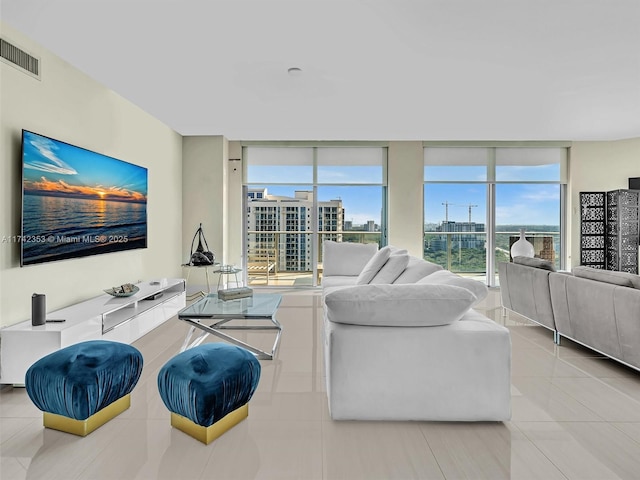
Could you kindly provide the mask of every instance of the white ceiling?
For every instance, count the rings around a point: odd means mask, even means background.
[[[610,140],[640,136],[640,0],[235,0],[0,0],[1,19],[184,135],[222,134],[231,139],[252,140]],[[294,78],[287,74],[288,67],[301,67],[303,74]]]

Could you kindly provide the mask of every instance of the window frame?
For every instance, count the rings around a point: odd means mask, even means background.
[[[243,170],[242,174],[243,196],[243,211],[248,213],[248,189],[258,186],[289,186],[308,187],[313,190],[312,225],[311,249],[312,267],[312,285],[317,287],[319,251],[320,247],[319,240],[321,233],[319,229],[319,215],[320,211],[318,195],[318,188],[327,187],[380,187],[382,209],[380,217],[380,242],[382,247],[388,243],[387,226],[388,195],[387,194],[388,146],[387,142],[243,142],[242,146]],[[248,181],[248,170],[251,162],[249,152],[252,147],[265,148],[285,148],[312,149],[312,163],[313,179],[312,183],[288,182],[266,182],[257,183]],[[324,165],[318,161],[319,150],[330,148],[356,148],[379,149],[381,154],[380,162],[381,170],[381,183],[349,182],[318,182],[318,169]],[[242,253],[246,257],[248,230],[246,220],[243,225]],[[247,269],[243,273],[243,281],[247,284]],[[362,162],[354,164],[354,166],[362,166]],[[351,166],[346,162],[344,166]]]
[[[496,185],[507,184],[523,184],[532,185],[539,184],[544,185],[548,184],[559,185],[559,231],[560,239],[558,252],[560,269],[565,269],[566,265],[567,240],[566,235],[566,206],[568,161],[570,153],[570,142],[559,142],[423,142],[423,194],[426,195],[426,185],[431,184],[487,184],[486,215],[487,252],[494,252],[496,235]],[[530,148],[564,149],[564,154],[559,157],[560,171],[558,180],[496,180],[497,165],[496,158],[499,151],[503,152],[508,148]],[[445,180],[429,180],[426,175],[426,166],[431,165],[443,165],[427,163],[427,153],[430,148],[473,148],[486,149],[486,181],[470,181],[465,179]],[[495,255],[487,253],[486,258],[486,282],[489,287],[496,287]],[[423,213],[423,223],[426,222],[424,207],[426,200],[422,203]],[[423,231],[423,245],[425,236],[429,232]],[[468,165],[461,161],[460,166]]]

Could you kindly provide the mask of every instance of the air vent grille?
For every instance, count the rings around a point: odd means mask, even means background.
[[[0,57],[8,63],[18,68],[36,78],[40,79],[40,60],[21,49],[10,43],[4,39],[0,38]]]

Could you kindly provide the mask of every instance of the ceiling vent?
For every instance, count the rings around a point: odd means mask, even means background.
[[[39,80],[40,78],[40,60],[2,38],[0,38],[0,58],[5,62],[17,68],[27,74]]]

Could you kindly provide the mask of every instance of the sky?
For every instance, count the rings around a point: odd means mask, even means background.
[[[496,225],[559,225],[560,191],[558,184],[530,184],[498,183],[496,187]],[[447,212],[444,203],[448,203],[448,217],[450,221],[465,222],[469,221],[469,205],[471,205],[471,222],[486,223],[487,187],[486,183],[438,183],[426,185],[424,199],[425,223],[439,223],[445,220]],[[319,200],[342,199],[345,212],[345,220],[351,220],[355,224],[364,224],[368,219],[380,224],[382,204],[382,186],[357,186],[318,185]],[[295,190],[312,190],[313,174],[312,167],[284,166],[280,167],[266,166],[249,168],[249,180],[267,187],[269,194],[293,197]],[[318,171],[318,182],[347,183],[381,183],[382,170],[374,167],[325,167]],[[508,182],[527,181],[558,181],[559,171],[556,165],[538,167],[519,167],[511,166],[497,167],[496,176],[498,181]],[[486,181],[486,167],[438,167],[424,174],[435,181],[458,179],[471,182]],[[298,185],[281,185],[295,181]],[[417,209],[422,199],[416,199]]]
[[[318,166],[317,183],[327,185],[318,185],[319,200],[324,201],[342,199],[345,212],[345,220],[350,220],[356,225],[361,225],[373,219],[377,224],[381,224],[382,196],[382,167],[370,167]],[[312,190],[313,176],[313,166],[296,166],[289,165],[285,166],[250,166],[248,174],[248,183],[266,186],[269,194],[293,197],[296,190]],[[355,183],[360,185],[356,187],[335,185],[342,183]],[[282,185],[282,183],[292,184],[296,185]]]
[[[147,192],[147,169],[68,144],[29,132],[23,131],[23,186],[26,193],[32,193],[80,198],[140,202],[146,202]]]
[[[559,185],[555,184],[496,184],[496,225],[559,225],[560,200]],[[468,184],[427,184],[425,188],[425,223],[438,223],[445,220],[446,210],[444,203],[449,203],[448,210],[448,221],[467,222],[469,218],[469,205],[471,205],[471,222],[486,223],[487,188],[486,184]]]

